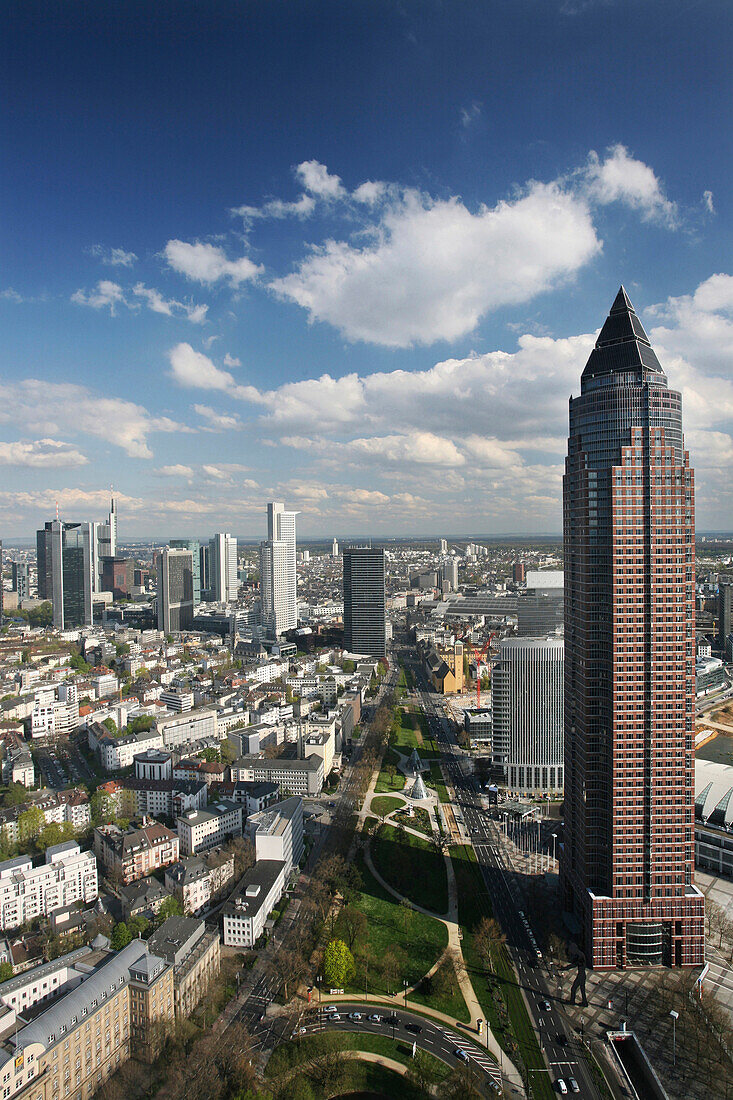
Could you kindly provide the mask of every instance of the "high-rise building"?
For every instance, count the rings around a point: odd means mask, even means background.
[[[374,657],[384,657],[386,653],[385,550],[368,547],[346,547],[343,552],[344,622],[344,647],[351,652]]]
[[[530,571],[525,574],[526,589],[524,593],[516,600],[517,634],[522,637],[539,637],[562,631],[564,618],[564,595],[563,588],[564,580],[562,571]]]
[[[733,631],[733,576],[721,576],[719,580],[718,611],[718,631],[720,644],[724,648],[728,637]]]
[[[440,581],[441,585],[447,581],[450,585],[452,590],[457,591],[459,584],[458,576],[459,572],[458,560],[455,558],[450,558],[440,566]],[[423,587],[419,583],[417,587]]]
[[[103,590],[102,585],[103,562],[105,558],[115,558],[117,550],[117,517],[115,499],[111,497],[109,514],[106,522],[93,522],[93,575],[94,591],[98,592]]]
[[[446,539],[440,539],[440,554],[447,554],[448,548],[448,543]]]
[[[270,636],[277,637],[286,631],[297,628],[296,520],[297,512],[286,511],[283,503],[273,502],[267,505],[268,532],[267,540],[262,542],[260,548],[260,583],[263,626]]]
[[[236,601],[238,594],[237,553],[237,539],[228,533],[217,533],[209,543],[210,583],[211,599],[223,603]]]
[[[201,544],[199,556],[200,566],[200,587],[202,600],[206,599],[211,600],[211,561],[210,548],[209,544]]]
[[[201,602],[202,598],[201,593],[202,588],[201,577],[201,546],[198,540],[186,539],[171,539],[170,544],[171,548],[178,549],[189,549],[192,553],[193,583],[193,599],[194,607],[198,606]]]
[[[493,763],[501,768],[508,788],[523,794],[543,794],[563,789],[563,641],[558,638],[506,638],[500,644],[498,658],[491,675]]]
[[[158,614],[158,629],[167,634],[173,634],[190,628],[193,621],[193,555],[191,550],[165,548],[158,558],[157,608]]]
[[[19,602],[29,598],[30,592],[29,563],[25,562],[20,562],[12,561],[11,566],[12,588],[17,594]],[[2,551],[0,543],[0,556]],[[0,574],[1,572],[1,562],[0,564]]]
[[[583,372],[580,396],[570,399],[570,429],[564,481],[565,646],[565,827],[561,866],[561,892],[565,910],[575,919],[587,959],[596,969],[657,964],[694,967],[704,962],[703,896],[694,885],[693,747],[695,686],[694,573],[694,478],[682,437],[681,394],[668,389],[666,377],[624,289],[620,289]]]
[[[39,598],[52,600],[53,606],[53,626],[61,630],[92,624],[92,595],[94,588],[94,532],[92,523],[66,523],[57,519],[46,523],[44,529],[37,532],[38,574]]]
[[[526,575],[526,567],[523,561],[518,560],[513,563],[512,574],[513,582],[517,585],[522,585],[525,583]]]

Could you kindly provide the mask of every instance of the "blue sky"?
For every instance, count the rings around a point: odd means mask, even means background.
[[[220,528],[255,537],[264,530],[264,501],[278,498],[299,509],[304,534],[558,532],[568,399],[620,282],[625,283],[674,386],[683,390],[687,438],[697,472],[699,529],[731,527],[733,276],[731,272],[731,12],[724,0],[671,4],[663,0],[516,0],[488,3],[277,3],[24,3],[8,5],[0,48],[2,170],[0,181],[0,535],[29,536],[59,505],[65,519],[99,518],[114,482],[123,536],[203,534]]]

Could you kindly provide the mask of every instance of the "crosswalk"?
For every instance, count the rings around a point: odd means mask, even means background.
[[[473,1044],[465,1041],[454,1032],[441,1027],[439,1029],[443,1035],[454,1047],[462,1050],[472,1059],[488,1074],[497,1082],[501,1084],[501,1072],[495,1061]]]

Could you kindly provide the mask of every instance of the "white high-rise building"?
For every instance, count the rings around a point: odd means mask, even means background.
[[[226,603],[233,602],[237,599],[239,587],[237,569],[237,538],[227,533],[217,533],[209,544],[210,568],[210,587],[214,601]]]
[[[339,543],[335,537],[332,542],[332,550],[331,555],[333,559],[338,558],[339,554]]]
[[[111,496],[110,511],[106,522],[96,522],[92,524],[93,532],[93,587],[95,592],[101,591],[101,587],[103,564],[103,559],[116,556],[117,546],[117,518],[115,500]]]
[[[263,625],[270,636],[276,637],[288,630],[297,628],[296,527],[297,512],[286,511],[283,503],[273,502],[267,505],[268,523],[268,538],[260,545],[260,578]]]

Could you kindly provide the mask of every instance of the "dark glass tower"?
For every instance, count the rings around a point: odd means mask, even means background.
[[[386,653],[385,568],[384,550],[367,547],[351,547],[345,549],[343,555],[344,619],[344,647],[351,652],[374,657],[384,657]]]
[[[667,379],[625,291],[621,288],[583,372],[580,397],[570,399],[570,429],[564,481],[565,627],[565,831],[561,867],[563,905],[575,921],[588,962],[598,968],[659,964],[697,966],[704,960],[703,897],[694,885],[693,737],[694,727],[694,477],[683,442],[680,394],[668,389]]]

